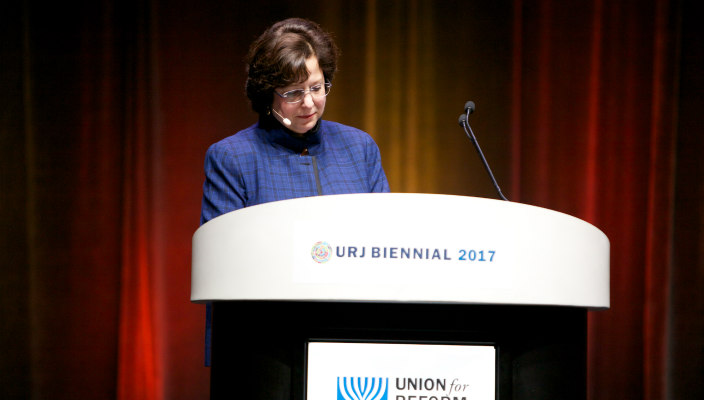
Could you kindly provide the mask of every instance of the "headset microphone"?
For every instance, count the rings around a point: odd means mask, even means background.
[[[282,123],[288,127],[289,126],[291,126],[291,120],[282,116],[282,115],[272,108],[272,111],[281,118],[282,118]]]

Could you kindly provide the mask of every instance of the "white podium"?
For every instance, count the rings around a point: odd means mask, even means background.
[[[609,308],[609,240],[599,229],[574,217],[538,207],[504,201],[458,196],[419,194],[354,194],[303,198],[258,205],[223,215],[199,227],[193,238],[192,282],[191,301],[214,303],[212,398],[243,396],[251,399],[306,398],[306,344],[318,340],[361,342],[491,344],[497,350],[497,399],[540,399],[585,398],[586,311]]]

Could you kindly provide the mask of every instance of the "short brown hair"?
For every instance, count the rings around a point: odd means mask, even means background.
[[[301,82],[308,78],[308,71],[306,67],[306,60],[312,56],[316,56],[326,81],[331,82],[337,69],[338,49],[330,35],[314,22],[298,18],[291,18],[276,23],[268,29],[256,40],[251,45],[247,59],[247,70],[246,93],[251,102],[253,110],[261,115],[267,112],[273,99],[273,92],[275,88],[282,87]]]

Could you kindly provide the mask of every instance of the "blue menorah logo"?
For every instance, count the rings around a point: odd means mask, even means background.
[[[350,377],[337,377],[337,400],[388,400],[388,378]]]

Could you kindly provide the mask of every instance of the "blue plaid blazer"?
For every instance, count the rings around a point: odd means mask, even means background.
[[[212,145],[206,153],[201,220],[202,224],[222,214],[245,207],[273,201],[319,195],[380,192],[389,192],[389,185],[381,164],[379,149],[371,137],[361,130],[330,121],[321,121],[318,127],[301,138],[293,137],[279,124],[270,128],[262,128],[262,123],[258,123]]]

